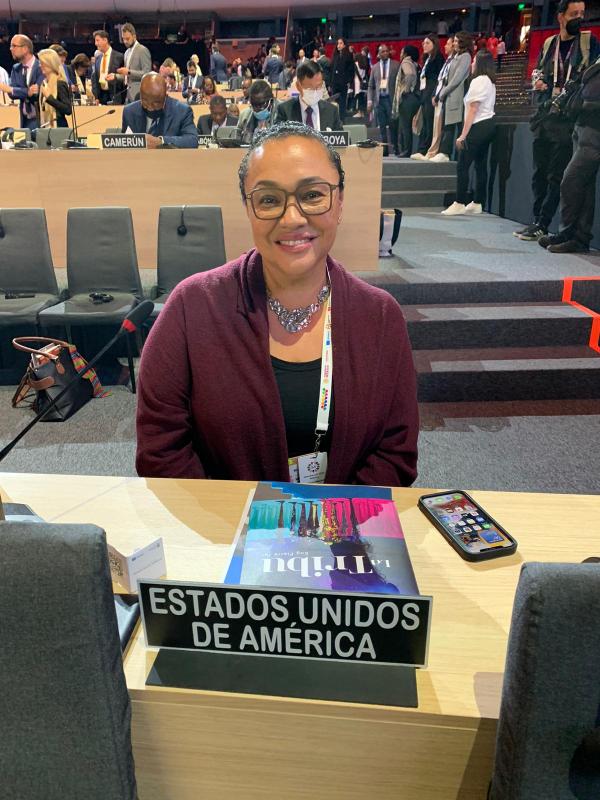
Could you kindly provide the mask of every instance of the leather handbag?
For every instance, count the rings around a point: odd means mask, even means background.
[[[91,370],[86,373],[86,363],[77,352],[75,346],[64,341],[42,337],[21,337],[13,339],[13,345],[16,349],[30,354],[30,363],[12,399],[13,408],[28,403],[36,413],[42,412],[79,373],[82,378],[73,384],[57,404],[41,421],[64,421],[74,414],[94,396]],[[77,361],[77,370],[73,360]],[[31,346],[35,342],[37,347]]]

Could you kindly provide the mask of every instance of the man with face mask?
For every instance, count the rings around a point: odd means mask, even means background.
[[[167,96],[167,87],[165,78],[152,71],[143,77],[140,86],[140,99],[124,107],[121,132],[145,133],[148,148],[153,149],[166,144],[179,148],[198,148],[198,137],[191,107]]]
[[[249,108],[241,112],[238,124],[242,144],[250,144],[256,131],[270,127],[277,121],[277,117],[279,102],[275,99],[270,85],[267,81],[261,79],[253,81],[248,94]]]
[[[560,33],[550,37],[544,42],[536,70],[532,76],[534,93],[538,99],[538,107],[530,126],[533,133],[533,155],[534,169],[532,181],[532,188],[534,199],[532,224],[514,232],[515,236],[526,241],[537,241],[548,233],[548,228],[557,210],[560,200],[560,185],[566,168],[572,156],[572,139],[574,122],[556,101],[567,83],[578,79],[585,69],[596,60],[599,53],[598,41],[588,31],[581,31],[585,10],[585,3],[579,0],[560,0],[557,11]]]
[[[299,98],[293,98],[279,105],[277,122],[290,121],[301,122],[319,131],[339,131],[343,130],[338,108],[328,101],[323,100],[323,74],[317,63],[310,61],[306,61],[297,68],[296,83],[299,94]]]

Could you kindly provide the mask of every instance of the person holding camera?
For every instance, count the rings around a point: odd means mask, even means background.
[[[534,92],[538,95],[538,108],[530,123],[533,134],[533,155],[534,169],[532,181],[532,189],[534,197],[532,224],[514,232],[515,236],[526,241],[537,241],[546,234],[560,202],[560,185],[566,168],[572,156],[572,139],[574,123],[567,112],[562,91],[569,82],[575,81],[589,65],[595,61],[599,54],[598,40],[588,31],[581,31],[585,10],[585,3],[578,0],[560,0],[557,13],[560,30],[559,34],[547,38],[543,45],[537,67],[532,76]]]
[[[566,169],[560,190],[561,198],[561,228],[558,234],[544,236],[539,239],[539,244],[551,253],[576,253],[587,252],[593,236],[593,225],[595,209],[596,180],[600,164],[600,57],[596,62],[583,73],[579,90],[576,97],[571,100],[570,104],[576,119],[574,138],[575,149],[573,156]]]

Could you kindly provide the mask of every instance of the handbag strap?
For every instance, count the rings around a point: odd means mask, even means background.
[[[62,348],[68,348],[70,343],[55,339],[43,337],[17,337],[12,340],[12,344],[17,350],[29,353],[34,354],[54,360],[58,360],[60,354],[54,354],[30,347],[25,344],[27,342],[44,342],[48,344],[53,344]]]

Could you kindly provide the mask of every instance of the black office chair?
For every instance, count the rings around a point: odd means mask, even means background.
[[[226,262],[223,222],[221,208],[216,206],[167,206],[160,208],[158,230],[157,267],[157,284],[151,291],[151,298],[155,304],[154,317],[158,315],[169,295],[176,285],[189,276],[221,265]]]
[[[489,800],[597,800],[600,796],[600,564],[572,564],[528,563],[523,566],[516,594],[511,624],[497,737],[495,764]]]
[[[68,340],[72,341],[71,326],[119,326],[132,309],[144,298],[138,268],[131,212],[129,208],[119,207],[69,209],[67,219],[67,263],[68,299],[44,311],[39,315],[40,325],[46,328],[57,325],[65,327]],[[129,336],[127,336],[129,370],[132,381],[132,391],[135,392],[133,353]],[[92,303],[90,294],[109,294],[113,299],[108,302]]]
[[[60,298],[51,254],[45,212],[42,208],[10,209],[0,209],[0,328],[9,326],[32,327],[37,330],[39,312],[59,302]],[[34,297],[19,297],[20,294],[30,294]]]
[[[130,732],[131,706],[125,680],[104,530],[91,525],[0,522],[0,613],[2,636],[0,651],[0,683],[2,687],[2,712],[0,716],[0,762],[2,766],[0,797],[27,800],[134,800],[137,796]]]

